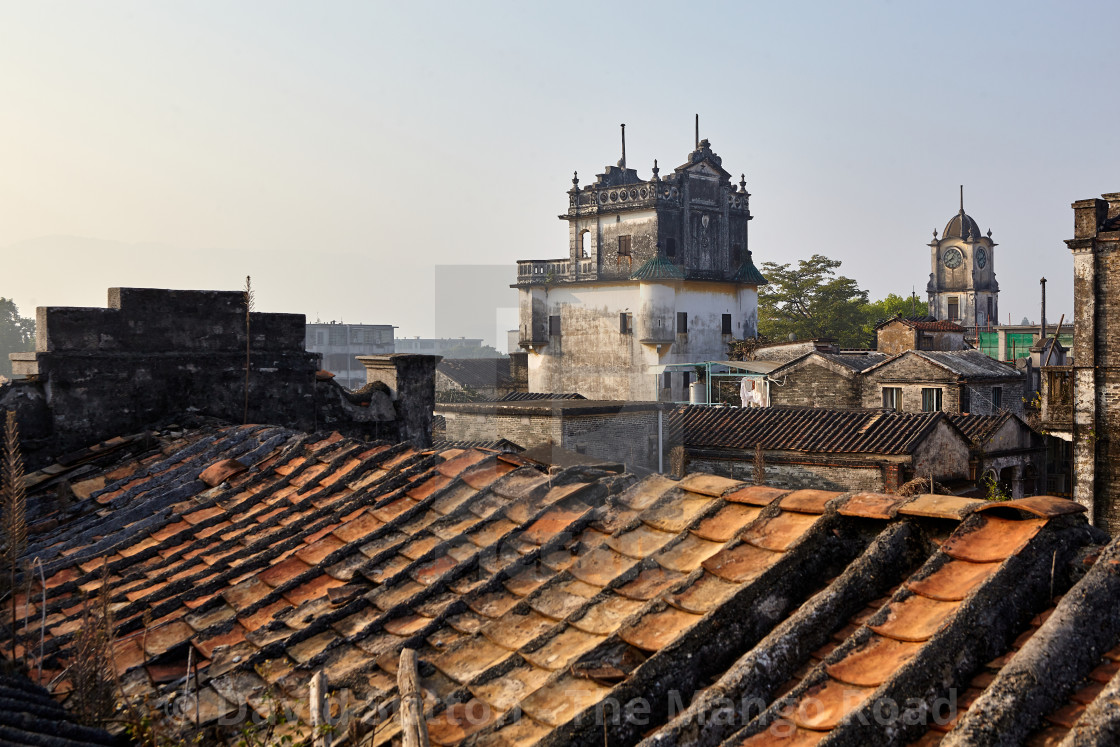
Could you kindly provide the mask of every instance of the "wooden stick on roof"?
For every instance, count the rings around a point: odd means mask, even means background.
[[[417,670],[417,654],[413,649],[405,648],[401,654],[398,671],[398,689],[400,700],[399,716],[401,721],[401,734],[403,747],[429,747],[429,740],[423,712],[423,702]]]

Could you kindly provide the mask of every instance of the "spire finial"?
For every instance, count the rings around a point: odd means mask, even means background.
[[[625,169],[626,165],[626,154],[625,133],[625,129],[626,125],[623,123],[621,126],[621,135],[622,153],[622,157],[619,166]]]
[[[963,197],[963,185],[964,184],[960,185],[960,210],[961,214],[964,214]]]
[[[699,149],[699,117],[698,112],[695,116],[695,142],[694,149]]]
[[[654,159],[652,171],[652,181],[659,181],[659,171],[657,159]]]
[[[742,190],[745,191],[745,173],[741,173],[741,178],[740,183],[739,183]]]
[[[574,171],[573,173],[573,177],[572,182],[574,188],[578,189],[579,180],[578,179],[578,171]]]

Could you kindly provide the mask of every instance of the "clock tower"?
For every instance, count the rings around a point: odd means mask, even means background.
[[[994,271],[994,243],[991,238],[991,229],[983,236],[976,221],[964,212],[962,185],[960,211],[947,222],[940,240],[935,229],[930,244],[932,270],[927,288],[930,315],[939,320],[953,321],[970,330],[998,325],[998,286]]]

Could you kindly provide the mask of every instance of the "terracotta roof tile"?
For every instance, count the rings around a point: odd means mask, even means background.
[[[661,501],[656,507],[646,510],[642,515],[642,520],[648,525],[659,530],[676,533],[682,531],[701,514],[715,503],[715,499],[707,498],[696,498],[691,494],[681,494],[679,498]]]
[[[620,630],[619,637],[640,649],[651,652],[660,650],[675,641],[682,632],[698,622],[703,617],[671,606],[648,614],[635,623]]]
[[[823,514],[827,503],[843,494],[835,491],[815,490],[797,490],[783,497],[780,504],[783,511],[789,511],[812,514]]]
[[[761,511],[759,507],[734,503],[728,503],[716,513],[700,522],[692,532],[698,537],[715,542],[725,542],[729,541],[748,524],[757,518]]]
[[[899,668],[913,657],[921,647],[920,643],[900,641],[882,636],[873,635],[860,648],[853,651],[839,661],[826,667],[829,676],[840,682],[863,687],[876,687],[884,682]]]
[[[912,595],[901,601],[892,601],[887,608],[887,615],[883,622],[868,626],[874,631],[884,636],[900,641],[921,642],[927,640],[949,619],[961,603],[940,601],[917,595]]]
[[[912,591],[935,600],[946,601],[960,601],[990,577],[1001,565],[1000,561],[989,563],[973,563],[961,560],[955,560],[944,564],[936,571],[921,579],[912,579],[905,585]]]
[[[689,573],[699,568],[702,563],[721,549],[723,543],[704,540],[691,533],[685,535],[680,541],[669,546],[654,556],[654,560],[666,569],[683,573]]]
[[[741,536],[744,541],[757,547],[780,552],[784,552],[801,539],[806,532],[818,521],[819,517],[812,514],[782,512],[775,516],[754,523],[743,532]]]
[[[942,546],[942,551],[955,558],[976,563],[987,563],[1005,559],[1018,552],[1025,544],[1031,540],[1046,523],[1046,519],[1014,520],[987,515],[981,515],[972,529],[963,527],[952,535]]]
[[[807,691],[796,706],[791,708],[791,720],[802,728],[821,731],[827,731],[835,727],[840,720],[858,707],[874,692],[875,688],[863,688],[829,679]]]
[[[761,548],[747,543],[743,543],[733,548],[721,551],[702,563],[708,572],[725,580],[737,583],[745,583],[762,574],[781,557],[781,553]]]
[[[610,595],[590,607],[580,616],[570,621],[571,626],[583,631],[599,635],[608,635],[618,630],[622,621],[634,614],[644,606],[643,601],[615,595]]]
[[[705,473],[692,473],[682,478],[679,484],[680,488],[690,492],[713,497],[718,497],[726,493],[742,487],[743,482]]]
[[[533,650],[521,649],[521,657],[534,666],[553,671],[565,669],[580,656],[589,651],[605,640],[605,636],[585,632],[572,626],[564,626],[561,631],[546,640]]]
[[[733,595],[740,585],[732,581],[728,581],[712,573],[704,573],[686,587],[675,593],[665,595],[664,599],[673,606],[688,612],[699,614],[705,613],[721,604]],[[747,544],[739,547],[747,548],[752,552],[766,553]],[[777,557],[772,552],[770,556]]]
[[[911,516],[960,520],[977,507],[985,505],[985,501],[954,496],[924,494],[918,496],[903,504],[898,509],[898,513]]]

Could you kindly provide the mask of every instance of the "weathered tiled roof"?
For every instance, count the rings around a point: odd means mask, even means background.
[[[755,266],[749,252],[747,258],[739,267],[732,279],[737,282],[760,286],[770,283]]]
[[[1044,497],[994,504],[950,496],[899,496],[777,489],[696,473],[677,481],[576,468],[548,476],[513,457],[472,450],[428,451],[247,425],[164,437],[115,466],[71,475],[79,500],[34,533],[28,555],[45,561],[48,599],[45,674],[66,696],[65,651],[80,623],[79,594],[105,588],[116,618],[115,664],[126,692],[208,725],[285,703],[305,720],[311,673],[322,671],[354,721],[335,730],[364,744],[389,744],[400,734],[396,667],[403,647],[417,650],[431,744],[623,744],[668,745],[769,744],[783,732],[789,744],[937,741],[973,745],[975,735],[1013,733],[1021,739],[1053,722],[1085,727],[1109,721],[1108,690],[1085,685],[1112,676],[1120,638],[1115,545],[1095,563],[1094,543],[1102,542],[1071,501]],[[968,686],[987,708],[935,713],[934,702]],[[641,716],[604,721],[595,714],[613,703]],[[875,718],[893,703],[919,709],[913,717]],[[39,589],[34,585],[27,611],[36,620]],[[199,673],[186,679],[188,659]]]
[[[27,678],[14,674],[0,673],[0,743],[9,747],[88,747],[113,745],[118,742],[106,731],[80,725],[72,714],[68,712],[43,688],[33,683]]]
[[[923,331],[940,331],[965,332],[964,328],[955,322],[937,319],[927,315],[912,317],[903,317],[897,315],[879,322],[874,326],[877,329],[897,321],[911,328]]]
[[[869,367],[867,371],[887,367],[907,356],[918,356],[963,379],[1002,379],[1014,380],[1022,378],[1022,374],[1013,367],[995,360],[977,350],[945,351],[908,350]]]
[[[811,452],[909,454],[943,417],[941,413],[907,413],[876,410],[839,410],[820,408],[719,408],[703,406],[679,406],[668,417],[668,427],[686,446],[751,449],[760,444],[766,449]]]
[[[576,393],[558,393],[536,392],[511,392],[495,399],[500,402],[519,401],[551,400],[574,399],[586,399],[583,395]]]
[[[646,261],[629,276],[633,280],[671,280],[684,279],[684,270],[660,254]]]
[[[508,357],[498,358],[444,359],[438,363],[436,370],[461,386],[468,389],[491,388],[510,385],[510,361]]]
[[[972,415],[950,414],[946,415],[947,419],[960,430],[969,441],[981,445],[994,435],[1004,423],[1017,416],[1005,411],[995,415]]]

